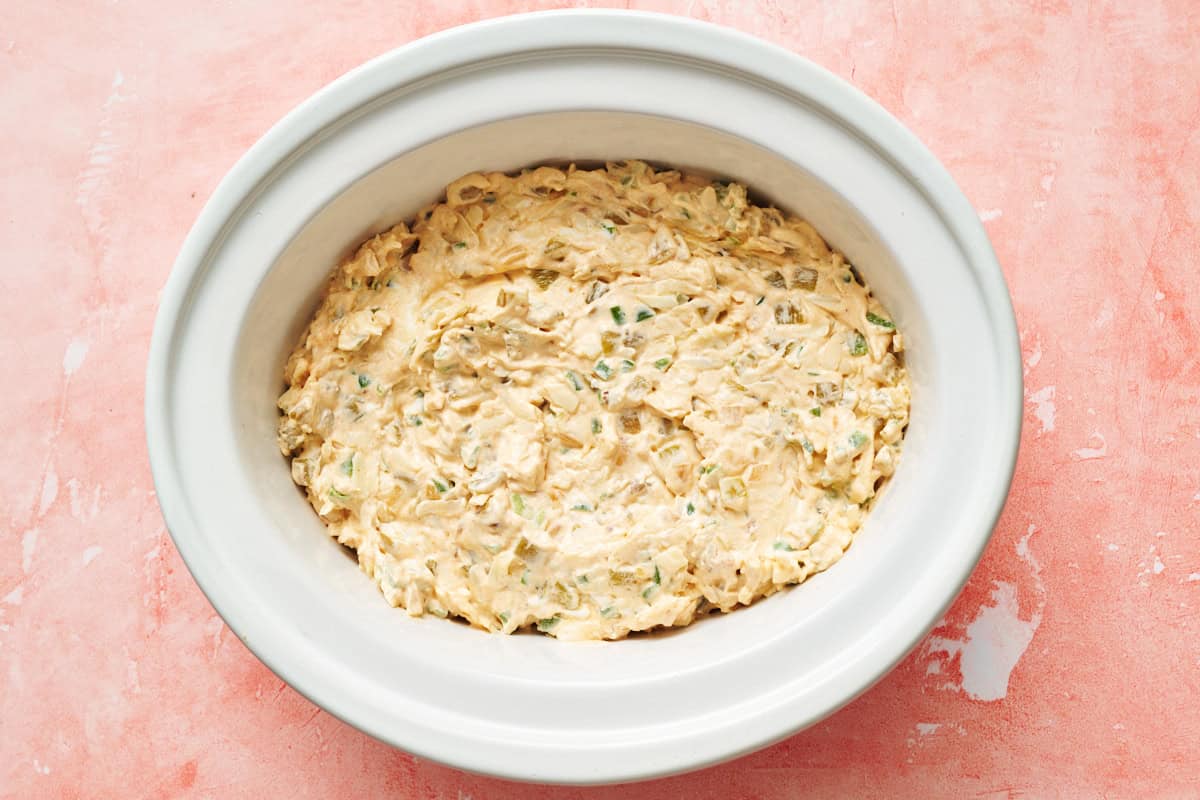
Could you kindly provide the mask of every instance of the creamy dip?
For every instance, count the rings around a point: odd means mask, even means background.
[[[749,203],[745,188],[630,162],[595,170],[538,168],[514,175],[472,173],[449,185],[445,200],[368,241],[335,271],[320,307],[286,366],[278,441],[315,510],[338,541],[352,548],[389,603],[415,615],[458,616],[485,630],[508,633],[530,626],[559,638],[616,639],[633,631],[688,624],[700,614],[745,605],[831,566],[849,546],[877,492],[896,467],[911,404],[900,333],[853,267],[803,220]]]

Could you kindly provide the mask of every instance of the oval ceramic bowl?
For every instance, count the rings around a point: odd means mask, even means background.
[[[1018,341],[1006,286],[977,216],[945,171],[911,133],[856,89],[791,53],[729,30],[668,17],[611,12],[563,12],[498,19],[437,34],[378,58],[340,79],[297,108],[257,143],[220,184],[186,240],[164,293],[153,336],[146,392],[147,434],[158,497],[175,542],[196,580],[229,625],[270,668],[316,704],[366,732],[413,753],[470,770],[528,781],[592,783],[640,779],[699,767],[761,747],[826,716],[877,681],[930,629],[961,588],[984,548],[1008,491],[1018,444],[1022,399]],[[740,180],[768,200],[804,217],[855,263],[905,333],[914,407],[901,467],[843,560],[826,573],[746,609],[704,620],[682,631],[609,643],[567,643],[532,635],[499,637],[436,618],[412,619],[390,606],[332,539],[295,486],[274,442],[282,363],[310,316],[327,273],[364,238],[410,216],[462,173],[556,162],[636,158]]]

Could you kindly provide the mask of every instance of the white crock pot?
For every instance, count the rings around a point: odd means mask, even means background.
[[[166,286],[154,331],[146,390],[147,435],[158,497],[174,541],[198,583],[233,630],[277,675],[332,714],[397,747],[465,769],[525,780],[588,784],[639,779],[696,768],[761,747],[827,716],[878,680],[923,637],[955,597],[981,554],[1006,497],[1018,448],[1023,380],[1014,318],[1003,278],[974,210],[929,151],[881,107],[830,73],[789,52],[724,28],[657,15],[591,11],[536,14],[478,23],[431,36],[378,58],[324,88],[268,132],[223,179],[188,236]],[[809,221],[857,266],[905,333],[913,391],[912,419],[900,468],[844,559],[829,571],[755,605],[675,632],[610,643],[570,643],[533,635],[501,637],[433,617],[414,619],[389,606],[344,550],[332,541],[298,489],[274,442],[283,361],[310,316],[327,273],[364,238],[410,216],[460,174],[554,162],[638,158],[732,178]]]

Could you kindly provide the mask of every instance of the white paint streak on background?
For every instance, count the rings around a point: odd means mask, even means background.
[[[45,515],[56,499],[58,491],[58,478],[53,466],[48,466],[46,471],[40,496],[37,514],[39,518]]]
[[[1025,359],[1024,375],[1026,375],[1039,364],[1042,358],[1043,354],[1040,338],[1032,347],[1029,354]]]
[[[1107,455],[1107,444],[1104,436],[1098,431],[1094,431],[1090,434],[1088,442],[1089,447],[1081,448],[1074,451],[1074,455],[1081,460],[1085,460],[1103,458]],[[1099,448],[1090,446],[1097,438],[1100,442]]]
[[[36,552],[38,538],[40,534],[40,530],[36,526],[26,530],[22,536],[22,569],[24,573],[29,574],[32,568],[33,557]]]
[[[967,626],[964,639],[959,640],[934,637],[929,640],[928,651],[934,653],[939,652],[960,657],[961,683],[958,687],[971,698],[984,701],[1000,700],[1006,696],[1011,675],[1017,663],[1029,645],[1041,620],[1040,611],[1029,620],[1020,619],[1016,585],[1006,582],[995,582],[991,598],[994,605],[985,605],[980,608],[975,619]]]
[[[82,365],[85,359],[90,345],[87,340],[79,338],[74,338],[68,345],[64,354],[62,365],[64,373],[67,377],[72,376]]]
[[[114,75],[111,85],[111,92],[102,105],[100,127],[95,140],[89,149],[87,165],[79,176],[76,197],[76,202],[83,212],[90,229],[97,230],[103,225],[103,217],[99,212],[92,214],[92,203],[100,186],[110,172],[114,153],[120,146],[114,134],[114,109],[128,97],[120,91],[125,78],[119,69]]]
[[[101,496],[101,486],[93,487],[90,500],[90,506],[85,508],[84,502],[88,499],[80,482],[74,478],[70,478],[66,484],[69,495],[70,511],[73,518],[81,522],[89,522],[98,515]]]
[[[1056,387],[1052,385],[1043,388],[1029,395],[1028,400],[1033,406],[1034,414],[1041,426],[1041,433],[1052,432],[1055,428],[1056,407],[1054,401],[1056,393]]]
[[[961,683],[943,683],[940,688],[960,690],[973,699],[984,701],[1002,700],[1007,694],[1010,678],[1018,662],[1029,646],[1041,622],[1045,603],[1045,587],[1041,577],[1041,567],[1028,545],[1037,527],[1030,525],[1027,534],[1018,541],[1015,552],[1029,566],[1038,598],[1037,608],[1027,620],[1021,618],[1016,584],[997,581],[991,594],[991,603],[980,606],[974,620],[966,627],[963,638],[929,637],[923,648],[923,654],[936,663],[958,655]],[[927,674],[941,672],[940,668],[932,671],[927,665]]]

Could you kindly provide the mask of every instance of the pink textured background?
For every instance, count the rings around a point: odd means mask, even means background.
[[[521,2],[306,3],[85,2],[68,11],[43,2],[8,5],[0,31],[0,359],[4,366],[0,578],[0,797],[257,797],[606,798],[636,796],[711,798],[843,797],[1195,797],[1200,790],[1200,309],[1200,5],[1194,2],[973,2],[946,20],[927,3],[646,2],[633,5],[717,21],[780,43],[830,68],[874,96],[923,138],[957,178],[985,221],[1014,294],[1026,366],[1026,426],[1015,486],[996,536],[968,587],[930,639],[866,696],[808,732],[733,763],[639,787],[562,790],[523,786],[461,773],[387,748],[326,715],[281,683],[229,633],[188,575],[162,526],[146,461],[141,408],[144,363],[158,292],[201,204],[233,161],[290,107],[345,70],[415,37],[477,18],[556,5]]]

